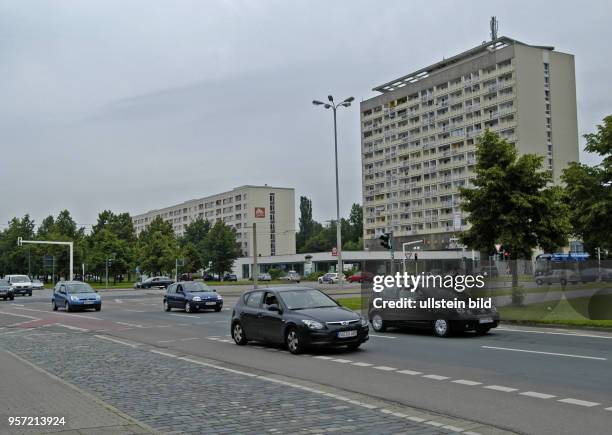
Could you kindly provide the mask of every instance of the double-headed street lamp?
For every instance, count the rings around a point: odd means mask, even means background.
[[[323,105],[324,109],[333,109],[334,131],[335,161],[336,200],[337,216],[336,226],[337,232],[337,271],[340,282],[342,286],[342,278],[343,270],[342,265],[341,224],[339,202],[339,188],[338,165],[337,127],[336,114],[337,108],[342,107],[349,107],[354,99],[354,97],[348,97],[340,103],[335,104],[332,95],[328,95],[328,104],[318,100],[313,100],[313,104],[318,106]]]

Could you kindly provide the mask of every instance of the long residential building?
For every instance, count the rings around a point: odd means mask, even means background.
[[[213,224],[219,220],[236,230],[236,240],[241,245],[242,256],[253,256],[253,224],[256,223],[257,253],[262,256],[289,255],[296,253],[295,233],[295,193],[293,188],[245,185],[229,191],[202,198],[190,200],[179,204],[133,216],[133,222],[137,233],[143,231],[154,218],[159,217],[172,224],[175,233],[179,236],[183,235],[185,229],[190,223],[199,218],[206,219]]]
[[[452,237],[466,228],[466,216],[459,208],[459,187],[469,187],[474,177],[475,147],[479,135],[488,128],[515,145],[520,154],[532,153],[544,156],[546,169],[551,169],[555,182],[559,181],[562,170],[568,163],[579,159],[574,62],[574,56],[556,51],[553,47],[529,45],[507,37],[501,37],[374,88],[380,94],[361,103],[361,128],[362,178],[365,246],[369,249],[380,249],[379,235],[392,231],[395,245],[422,239],[425,249],[447,249],[457,243]]]

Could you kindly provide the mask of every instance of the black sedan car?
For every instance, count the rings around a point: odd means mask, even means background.
[[[330,347],[345,346],[351,349],[356,349],[369,338],[369,329],[367,320],[347,308],[339,306],[336,301],[317,289],[288,287],[276,287],[246,292],[240,297],[232,313],[231,334],[237,345],[244,345],[250,340],[267,342],[286,345],[291,353],[298,354],[306,348],[326,346]]]
[[[413,292],[404,288],[386,288],[380,293],[374,293],[369,303],[368,317],[375,332],[383,332],[389,327],[430,329],[439,337],[446,337],[456,332],[473,331],[481,335],[488,333],[490,329],[497,327],[499,322],[499,315],[495,307],[489,308],[431,308],[427,306],[434,306],[435,301],[448,301],[463,300],[466,304],[470,294],[457,292],[452,289],[428,288]],[[401,300],[413,300],[415,308],[400,308],[384,305],[384,301],[396,302]],[[421,308],[421,302],[427,307]]]
[[[14,300],[14,296],[13,289],[10,283],[6,280],[0,279],[0,298],[1,298],[6,301],[7,299],[10,300]]]
[[[154,276],[156,277],[151,277],[144,280],[140,282],[134,283],[134,288],[141,288],[145,289],[156,288],[166,288],[174,282],[171,278],[164,276]]]
[[[163,299],[163,306],[165,311],[171,311],[172,308],[184,309],[188,313],[198,311],[204,309],[213,309],[217,312],[221,311],[223,304],[223,299],[221,295],[217,294],[215,290],[201,282],[188,281],[171,284],[168,288]]]

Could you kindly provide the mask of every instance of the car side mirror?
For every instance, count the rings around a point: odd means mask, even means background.
[[[272,304],[267,307],[268,311],[276,312],[279,313],[281,312],[280,308],[278,304]]]

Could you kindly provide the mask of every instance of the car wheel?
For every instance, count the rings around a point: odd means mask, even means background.
[[[55,300],[52,300],[52,307],[53,311],[57,311],[58,309],[57,304],[56,306]]]
[[[370,323],[371,323],[373,329],[377,332],[385,332],[387,327],[381,315],[377,313],[373,315]]]
[[[28,295],[30,298],[32,296],[32,292],[29,292]]]
[[[350,350],[356,350],[360,347],[362,343],[355,343],[347,345],[347,348]]]
[[[476,329],[477,336],[478,335],[485,335],[489,332],[491,328],[487,327],[480,327]]]
[[[216,312],[220,312],[222,309],[221,307],[217,307],[213,310]]]
[[[166,300],[165,301],[164,299],[163,304],[164,311],[168,312],[171,311],[171,308]]]
[[[101,306],[96,306],[95,309],[95,311],[101,311]]]
[[[302,347],[300,339],[298,333],[296,329],[292,327],[287,330],[286,335],[286,344],[289,351],[293,354],[298,354],[302,352]]]
[[[67,301],[65,304],[65,311],[68,312],[72,311],[69,303]]]
[[[438,319],[434,321],[434,332],[436,336],[441,337],[446,337],[450,335],[451,330],[450,325],[448,321],[443,319]]]
[[[193,311],[192,307],[190,302],[187,302],[185,306],[185,312],[188,313],[192,313]]]
[[[237,345],[246,345],[248,340],[247,339],[243,329],[240,323],[236,322],[233,326],[232,329],[231,334],[232,332],[232,337]]]
[[[543,284],[541,283],[543,283],[541,279],[537,279],[536,282],[536,284],[539,286]]]
[[[14,300],[14,295],[13,294],[9,296],[9,300],[12,301]]]

